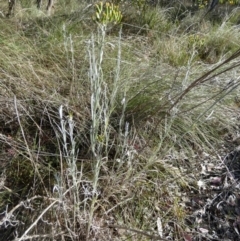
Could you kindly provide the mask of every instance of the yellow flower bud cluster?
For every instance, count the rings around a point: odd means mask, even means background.
[[[101,24],[106,25],[110,23],[115,24],[117,24],[121,22],[122,18],[122,14],[118,6],[112,3],[107,2],[103,3],[104,2],[100,2],[95,5],[95,14],[93,17],[94,21],[95,21]]]
[[[205,8],[208,4],[209,1],[207,0],[198,0],[198,6],[201,10],[201,8]]]

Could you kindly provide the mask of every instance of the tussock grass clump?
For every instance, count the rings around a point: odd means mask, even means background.
[[[40,16],[23,17],[23,22],[15,23],[19,15],[0,21],[1,44],[0,49],[0,107],[0,176],[0,240],[137,240],[179,240],[199,233],[198,226],[190,227],[188,218],[193,210],[187,206],[191,196],[200,194],[202,190],[199,185],[201,165],[206,156],[219,156],[218,150],[224,143],[225,136],[237,125],[235,100],[238,95],[239,79],[239,70],[238,31],[224,23],[218,26],[200,24],[198,29],[188,33],[185,28],[180,28],[178,23],[164,17],[168,10],[148,7],[140,19],[132,18],[130,32],[123,16],[122,25],[114,26],[92,21],[92,7],[83,5],[74,8],[76,1],[72,1],[65,7],[76,11],[66,11],[57,4],[54,17]],[[226,37],[232,35],[231,41]],[[208,55],[202,56],[208,50]]]

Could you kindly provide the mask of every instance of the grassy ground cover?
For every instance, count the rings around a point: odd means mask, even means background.
[[[214,23],[207,17],[202,20],[203,11],[177,18],[176,9],[149,6],[142,9],[135,5],[119,5],[123,15],[121,24],[109,24],[104,27],[92,19],[96,10],[92,4],[72,0],[66,1],[58,0],[53,16],[47,16],[44,10],[39,11],[33,4],[26,1],[17,4],[14,15],[6,19],[7,1],[0,1],[2,16],[0,20],[0,187],[0,240],[182,240],[214,240],[213,231],[203,222],[191,221],[195,209],[205,207],[199,197],[212,198],[211,189],[203,180],[205,167],[225,165],[223,161],[225,155],[238,145],[239,123],[239,59],[240,51],[239,12],[235,10]]]

